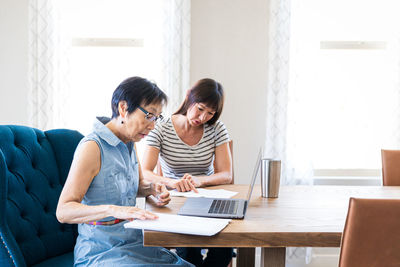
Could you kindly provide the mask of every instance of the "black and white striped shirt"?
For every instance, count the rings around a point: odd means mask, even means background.
[[[160,150],[159,158],[164,178],[165,177],[179,179],[186,173],[189,173],[195,176],[204,175],[210,175],[214,173],[213,162],[215,155],[215,151],[216,147],[230,141],[228,133],[225,126],[222,122],[218,121],[213,126],[206,124],[204,126],[203,136],[197,144],[190,146],[182,141],[177,134],[170,118],[165,118],[156,124],[155,129],[150,132],[146,139],[146,144],[155,147]]]

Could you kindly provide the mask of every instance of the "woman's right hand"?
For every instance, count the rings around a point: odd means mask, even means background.
[[[171,180],[168,186],[175,189],[180,192],[194,191],[194,192],[198,193],[198,191],[192,181],[187,179],[181,178],[183,179],[171,179]]]
[[[136,219],[145,220],[153,220],[158,218],[158,216],[150,212],[136,207],[128,206],[112,206],[112,216],[119,219],[122,219],[131,221]]]

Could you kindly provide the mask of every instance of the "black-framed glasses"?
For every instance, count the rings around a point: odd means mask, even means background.
[[[145,114],[146,121],[147,120],[151,122],[156,121],[159,119],[163,119],[163,116],[161,114],[158,116],[157,116],[154,114],[147,111],[143,108],[139,106],[138,108]]]

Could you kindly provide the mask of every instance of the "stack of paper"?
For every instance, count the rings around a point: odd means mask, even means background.
[[[156,213],[159,218],[155,220],[135,220],[124,224],[124,228],[131,228],[149,230],[178,233],[187,234],[207,236],[211,236],[216,234],[226,227],[231,220],[229,219],[220,219],[200,217],[185,216]]]
[[[184,192],[180,192],[176,190],[173,190],[169,191],[171,196],[192,197],[196,197],[217,198],[230,198],[237,194],[238,192],[231,191],[222,189],[211,190],[202,188],[198,188],[198,193],[196,193],[192,191]]]

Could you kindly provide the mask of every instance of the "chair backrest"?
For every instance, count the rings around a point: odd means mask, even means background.
[[[352,267],[356,266],[371,267],[386,266],[384,267],[400,266],[400,199],[363,199],[351,198],[349,204],[349,208],[342,238],[339,267]]]
[[[10,125],[1,125],[0,130],[0,235],[1,239],[0,248],[0,266],[29,266],[72,251],[76,242],[77,230],[76,225],[62,224],[58,222],[55,214],[59,196],[68,174],[76,146],[83,136],[79,132],[65,129],[52,130],[44,132],[30,127]]]
[[[229,142],[229,146],[231,155],[232,163],[232,177],[231,184],[234,184],[234,174],[233,157],[233,142],[231,139]],[[156,170],[156,172],[157,174],[162,176],[163,174],[160,162],[159,160],[157,163]],[[215,160],[214,163],[214,170],[217,171],[215,168]]]
[[[382,162],[382,173],[383,185],[386,186],[400,186],[400,150],[381,150]]]

